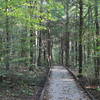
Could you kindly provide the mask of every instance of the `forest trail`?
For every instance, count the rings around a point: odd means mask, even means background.
[[[45,91],[42,100],[90,100],[88,97],[80,87],[75,81],[68,71],[62,66],[53,66],[51,69],[51,74],[49,79],[47,83],[47,85],[44,91]]]

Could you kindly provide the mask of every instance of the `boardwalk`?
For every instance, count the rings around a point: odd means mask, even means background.
[[[54,66],[51,70],[51,75],[48,82],[44,93],[44,98],[43,96],[42,100],[90,100],[86,94],[84,92],[78,85],[73,78],[65,68],[61,66]]]

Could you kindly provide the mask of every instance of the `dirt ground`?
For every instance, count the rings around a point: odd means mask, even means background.
[[[0,100],[36,100],[35,97],[35,96],[31,97],[0,97]]]

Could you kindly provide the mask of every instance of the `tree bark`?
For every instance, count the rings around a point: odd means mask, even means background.
[[[5,60],[6,64],[6,69],[8,72],[10,64],[9,63],[9,52],[10,54],[9,47],[10,36],[9,33],[9,24],[8,11],[8,0],[6,2],[6,60],[5,58],[6,62]]]
[[[63,44],[64,40],[63,42],[63,37],[61,37],[61,62],[62,66],[64,62],[63,55],[64,57],[64,51]]]
[[[42,32],[41,34],[42,31],[40,31],[39,36],[39,51],[38,62],[38,66],[41,66],[41,60],[42,48],[41,49],[42,45],[42,38],[41,40],[42,36]]]
[[[82,64],[83,56],[82,52],[83,54],[82,49],[82,40],[83,26],[83,0],[80,0],[79,2],[80,16],[80,24],[79,28],[80,26],[79,37],[79,74],[82,74]]]
[[[69,0],[67,0],[66,4],[67,2],[66,15],[66,22],[67,20],[66,24],[66,28],[65,41],[65,64],[68,68],[69,64],[69,25],[68,27],[69,23]]]
[[[99,50],[97,48],[98,47],[100,46],[100,40],[99,42],[98,37],[100,34],[99,27],[98,14],[98,5],[97,0],[95,0],[95,17],[96,31],[97,39],[96,40],[96,50],[97,54],[96,57],[97,55],[96,60],[96,65],[95,72],[95,76],[97,83],[98,84],[99,84],[99,80],[100,70],[100,56],[98,54]]]
[[[29,69],[30,71],[33,70],[33,38],[32,40],[33,36],[33,32],[30,28],[30,68]]]

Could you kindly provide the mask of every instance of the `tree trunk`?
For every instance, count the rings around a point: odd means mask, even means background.
[[[8,11],[8,0],[6,2],[6,32],[5,30],[6,34],[6,60],[5,58],[6,62],[5,60],[6,64],[6,69],[8,72],[10,64],[9,63],[9,52],[10,54],[9,47],[10,36],[9,33],[9,24]]]
[[[77,56],[78,52],[77,45],[78,44],[76,40],[75,45],[75,50],[76,54],[75,58],[76,66],[77,68],[78,60],[78,54]]]
[[[38,66],[41,66],[41,58],[42,50],[41,46],[42,48],[42,42],[41,44],[42,40],[41,38],[43,37],[41,35],[43,34],[41,32],[43,31],[40,31],[39,36],[39,51],[38,62]]]
[[[33,70],[33,32],[34,31],[30,30],[30,68],[29,69],[30,71]]]
[[[65,64],[68,68],[69,64],[69,25],[68,27],[69,23],[69,0],[67,0],[67,4],[66,13],[66,22],[67,20],[66,24],[66,28],[65,41]]]
[[[64,58],[63,60],[64,52],[63,44],[64,40],[63,42],[63,37],[61,37],[61,64],[63,65],[64,60],[63,62]]]
[[[96,41],[96,53],[97,51],[96,57],[97,55],[96,60],[96,65],[95,72],[95,76],[97,83],[98,84],[99,84],[99,80],[100,70],[100,56],[98,54],[99,50],[97,49],[100,45],[100,41],[98,39],[99,34],[100,36],[99,28],[98,15],[98,5],[97,0],[95,0],[95,17],[96,31],[97,38]]]
[[[80,25],[79,38],[79,73],[81,76],[82,72],[82,62],[83,58],[82,55],[83,57],[82,52],[83,54],[82,49],[82,40],[83,26],[83,0],[80,0],[79,2],[80,16]]]
[[[52,43],[51,45],[52,41],[51,43],[50,32],[50,28],[48,31],[48,36],[47,40],[48,38],[47,42],[48,40],[47,45],[48,57],[49,68],[50,67],[51,67],[52,53]]]

